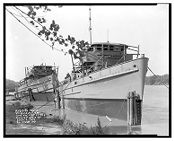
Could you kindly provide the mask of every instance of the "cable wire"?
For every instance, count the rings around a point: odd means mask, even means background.
[[[52,46],[46,42],[45,43],[44,39],[40,38],[40,36],[39,36],[33,31],[23,23],[11,12],[6,8],[7,11],[20,23],[31,32],[40,39],[46,44],[50,47],[60,52],[62,52],[67,53],[63,51],[56,48]]]
[[[17,7],[15,5],[14,7],[22,13],[29,17],[29,18],[41,26],[43,26],[41,27],[46,29],[46,31],[50,32],[50,30],[49,30],[39,22],[36,20],[32,18],[26,13]],[[51,33],[54,37],[54,33],[51,32]],[[56,35],[55,37],[59,38],[61,38]],[[66,52],[65,52],[61,50],[59,50],[65,53],[68,53]],[[58,50],[55,48],[54,48],[54,49]],[[63,38],[63,37],[62,36],[62,38]]]
[[[160,79],[149,67],[148,68],[155,77]],[[164,87],[165,85],[169,90],[169,87],[165,84],[163,82]]]

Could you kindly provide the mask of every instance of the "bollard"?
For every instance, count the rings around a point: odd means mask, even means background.
[[[141,102],[139,94],[138,96],[134,90],[133,92],[129,92],[127,99],[127,121],[129,126],[137,125],[141,125],[141,113],[142,109],[141,108]]]
[[[61,102],[60,104],[61,99],[59,94],[59,90],[55,89],[55,99],[54,100],[55,104],[55,108],[56,108],[60,109],[61,107]]]

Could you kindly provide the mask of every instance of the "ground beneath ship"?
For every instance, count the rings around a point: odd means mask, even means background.
[[[6,101],[6,134],[9,135],[50,135],[54,134],[58,135],[62,134],[62,128],[61,126],[54,123],[50,123],[42,121],[38,123],[16,123],[16,115],[13,109],[16,102],[16,101]],[[17,101],[20,102],[22,106],[23,105],[26,105],[26,103],[22,101]]]

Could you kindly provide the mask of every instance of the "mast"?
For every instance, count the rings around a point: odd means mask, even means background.
[[[91,6],[89,9],[89,26],[90,38],[90,46],[92,43],[92,32],[91,19]]]
[[[109,30],[107,28],[107,41],[109,44]]]

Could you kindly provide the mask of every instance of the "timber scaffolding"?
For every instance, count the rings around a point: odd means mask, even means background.
[[[84,77],[92,72],[96,72],[109,67],[122,63],[128,61],[133,60],[133,58],[138,58],[140,54],[139,45],[137,46],[128,45],[124,44],[116,43],[105,42],[101,43],[95,43],[88,47],[84,52],[85,55],[77,62],[75,63],[73,58],[71,54],[71,59],[73,67],[73,69],[70,80],[74,80],[79,78],[80,77]],[[117,52],[122,52],[122,54],[118,56],[115,54],[110,53],[112,52],[116,53]],[[113,60],[111,59],[107,59],[114,57],[119,57],[115,59],[113,63]],[[144,57],[144,54],[141,54],[141,57]],[[70,75],[68,76],[66,76],[66,78],[70,77]],[[118,51],[118,48],[122,50]]]
[[[33,93],[46,93],[47,91],[51,91],[55,92],[58,87],[59,82],[58,81],[58,67],[54,65],[55,66],[46,66],[46,64],[44,65],[35,66],[29,67],[25,67],[25,78],[21,80],[16,88],[16,90],[15,97],[18,99],[27,97],[31,98]]]
[[[135,91],[131,92],[129,92],[127,99],[127,119],[128,125],[132,126],[137,125],[141,125],[142,113],[142,100],[140,100],[140,96],[138,94],[137,95]]]

